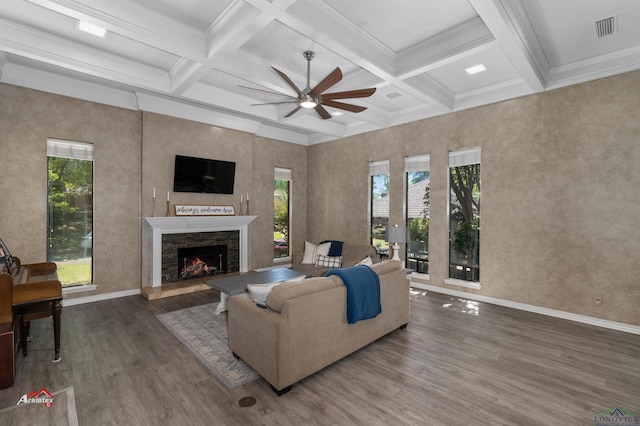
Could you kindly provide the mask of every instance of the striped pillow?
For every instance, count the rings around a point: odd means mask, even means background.
[[[318,255],[316,260],[315,267],[332,268],[340,268],[342,263],[342,256],[332,256]]]

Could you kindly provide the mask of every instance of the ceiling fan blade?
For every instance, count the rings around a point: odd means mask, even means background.
[[[302,107],[298,106],[286,115],[283,117],[286,118],[291,117],[292,115],[298,111],[298,110]]]
[[[295,100],[290,100],[292,101],[273,102],[267,103],[263,103],[249,104],[252,106],[269,105],[288,104],[292,103],[296,103],[299,101]]]
[[[299,96],[302,95],[302,92],[293,82],[286,74],[272,66],[272,70],[273,68],[287,84],[294,89]]]
[[[326,106],[328,106],[345,110],[356,113],[361,112],[367,109],[367,107],[360,106],[356,105],[348,104],[336,101],[330,100],[323,100],[322,104]]]
[[[297,99],[297,98],[288,94],[283,93],[276,91],[267,90],[261,89],[245,86],[239,85],[238,87],[255,91],[271,94],[288,97],[295,99]]]
[[[320,115],[322,119],[329,119],[332,117],[331,115],[321,104],[317,104],[314,108],[319,115]]]
[[[337,99],[360,98],[369,97],[375,93],[376,88],[370,88],[366,89],[360,89],[348,91],[341,92],[337,92],[322,94],[322,100]]]
[[[337,67],[328,75],[312,89],[309,93],[311,96],[316,97],[320,95],[325,90],[331,87],[337,83],[342,79],[342,73],[339,67]]]

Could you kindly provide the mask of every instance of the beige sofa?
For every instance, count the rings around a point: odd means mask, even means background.
[[[280,284],[273,288],[267,298],[268,309],[260,307],[245,294],[230,297],[228,303],[228,336],[230,349],[235,356],[242,359],[261,375],[278,395],[288,392],[293,384],[395,330],[407,326],[409,319],[409,283],[406,276],[406,271],[398,261],[388,261],[374,264],[372,268],[379,276],[382,313],[374,318],[348,324],[346,313],[346,287],[338,276],[308,278],[301,282]]]
[[[381,262],[374,247],[370,245],[344,243],[342,251],[342,267],[354,266],[368,256],[371,258],[373,263]],[[317,277],[321,277],[331,268],[317,267],[313,264],[303,264],[304,253],[299,253],[292,256],[292,269],[293,269],[309,276]]]

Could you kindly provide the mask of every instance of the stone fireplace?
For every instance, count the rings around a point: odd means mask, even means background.
[[[219,231],[217,232],[209,232],[168,234],[162,235],[162,284],[187,279],[199,278],[223,273],[239,271],[239,231]]]
[[[149,217],[144,219],[142,232],[143,244],[143,286],[157,287],[167,283],[176,282],[181,280],[201,277],[200,272],[205,272],[210,275],[232,272],[246,272],[248,268],[248,224],[254,220],[256,216],[190,216],[186,217]]]

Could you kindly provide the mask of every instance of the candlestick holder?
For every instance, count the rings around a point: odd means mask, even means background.
[[[246,209],[246,214],[249,215],[250,215],[249,200],[247,200],[246,203],[247,204]]]
[[[151,217],[155,217],[156,213],[156,199],[157,198],[153,197],[152,202],[152,210]]]
[[[168,199],[166,202],[166,212],[165,216],[167,217],[171,216],[170,207],[170,202]]]
[[[239,211],[238,215],[241,216],[243,215],[243,203],[241,200],[239,206]]]

